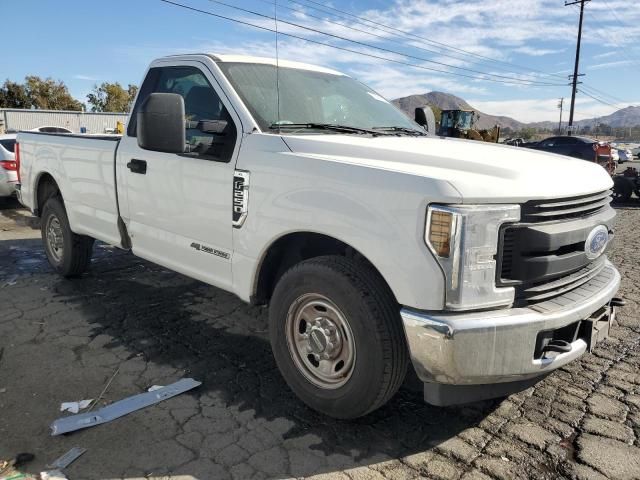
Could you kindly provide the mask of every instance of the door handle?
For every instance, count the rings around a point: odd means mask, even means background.
[[[133,173],[144,174],[146,174],[147,168],[147,162],[143,160],[136,159],[132,159],[131,161],[126,164],[127,168]]]

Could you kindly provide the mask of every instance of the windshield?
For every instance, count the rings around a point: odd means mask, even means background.
[[[287,124],[329,124],[346,126],[364,129],[398,127],[425,132],[385,99],[359,82],[346,76],[294,68],[279,67],[278,77],[280,101],[278,116],[276,84],[276,66],[265,64],[222,62],[218,64],[257,122],[262,130],[267,132],[274,126],[285,128]],[[327,133],[337,133],[330,129]]]
[[[447,128],[454,128],[463,130],[467,130],[471,128],[472,124],[473,116],[472,112],[456,111],[449,111],[447,112],[443,112],[442,121],[442,127]]]

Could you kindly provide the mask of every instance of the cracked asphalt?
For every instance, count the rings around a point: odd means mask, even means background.
[[[33,474],[75,445],[89,450],[65,471],[70,479],[170,478],[203,479],[299,478],[357,480],[421,478],[440,479],[640,479],[640,234],[640,205],[640,201],[619,209],[616,240],[610,256],[623,275],[621,294],[629,303],[618,316],[611,338],[576,362],[552,374],[532,388],[503,400],[440,409],[424,404],[420,392],[408,384],[384,407],[357,422],[335,421],[309,410],[291,393],[277,371],[268,343],[266,310],[245,305],[234,296],[104,245],[97,245],[90,272],[79,279],[66,280],[54,275],[48,266],[34,220],[14,204],[3,209],[0,218],[0,461],[25,451],[37,456],[25,469]],[[199,388],[101,426],[51,438],[49,424],[60,416],[59,403],[97,397],[112,376],[113,381],[100,403],[105,404],[142,392],[154,384],[165,385],[186,376],[203,382]]]

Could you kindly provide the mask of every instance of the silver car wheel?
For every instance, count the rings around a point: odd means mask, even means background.
[[[50,215],[47,220],[45,231],[48,249],[51,256],[56,262],[61,262],[64,254],[63,234],[61,225],[58,218],[54,215]]]
[[[355,365],[356,349],[352,331],[346,317],[332,301],[322,295],[311,293],[299,297],[291,306],[288,312],[285,329],[287,344],[295,365],[308,381],[317,386],[324,389],[336,389],[344,385],[351,377]]]

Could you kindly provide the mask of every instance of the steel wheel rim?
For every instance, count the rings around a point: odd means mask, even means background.
[[[64,252],[62,228],[58,218],[54,215],[52,215],[48,218],[45,230],[48,249],[50,254],[56,262],[60,262],[62,260]]]
[[[353,334],[346,317],[335,304],[323,295],[312,293],[301,296],[293,303],[288,312],[285,327],[287,344],[293,360],[296,366],[306,379],[316,386],[325,389],[336,389],[342,387],[351,377],[355,366],[356,350]]]

